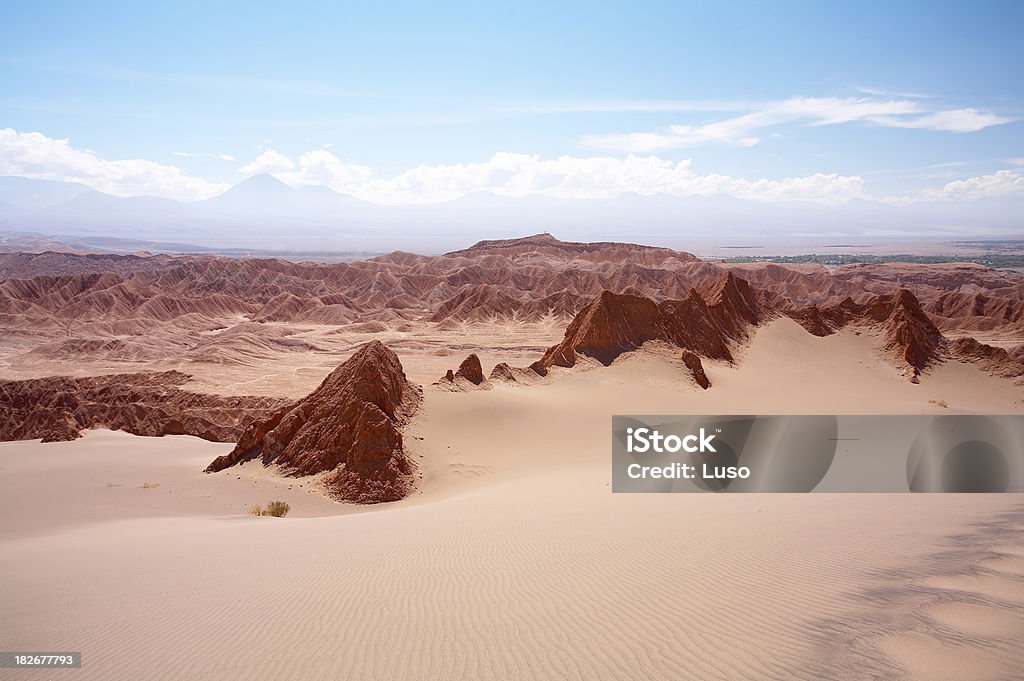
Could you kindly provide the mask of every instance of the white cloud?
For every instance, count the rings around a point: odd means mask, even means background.
[[[226,154],[199,153],[193,152],[173,151],[172,155],[180,157],[193,158],[208,158],[225,161],[233,161],[237,160],[233,156]]]
[[[277,174],[291,172],[295,167],[294,162],[286,156],[272,149],[265,149],[254,161],[239,169],[239,172],[247,176],[263,173]]]
[[[539,115],[589,113],[659,113],[745,111],[758,108],[760,104],[748,101],[709,100],[583,100],[581,101],[558,101],[524,102],[492,106],[488,110],[494,113],[508,115]]]
[[[891,127],[912,128],[956,132],[974,132],[985,128],[1010,122],[1012,119],[970,108],[942,111],[913,118],[901,118],[882,116],[871,117],[869,120],[880,125]]]
[[[932,97],[932,95],[915,92],[897,91],[893,91],[877,88],[861,86],[855,86],[855,89],[863,94],[878,96],[892,96],[906,98],[918,99],[923,98],[927,99]]]
[[[267,172],[292,185],[322,185],[363,199],[386,204],[428,203],[455,199],[471,193],[484,191],[512,197],[542,195],[560,198],[610,198],[629,192],[645,195],[664,194],[679,196],[727,196],[756,201],[803,201],[841,205],[853,199],[871,199],[860,176],[822,172],[800,177],[750,179],[696,171],[691,160],[671,161],[652,155],[603,156],[543,158],[534,154],[501,152],[484,161],[452,164],[420,165],[390,177],[378,177],[366,166],[347,162],[323,147],[303,153],[296,160],[274,149],[264,149],[258,157],[238,170],[243,176]],[[11,129],[0,129],[0,174],[80,182],[101,191],[123,196],[146,194],[185,200],[205,198],[226,190],[228,185],[186,175],[180,168],[139,159],[107,161],[91,151],[72,147],[67,140],[52,139],[40,133],[19,133]],[[1024,170],[1001,170],[992,174],[958,180],[911,196],[875,199],[901,205],[925,201],[973,201],[990,197],[1024,195]],[[829,120],[851,115],[849,110],[818,102],[816,120]],[[742,128],[743,124],[718,129],[721,135]]]
[[[941,190],[932,190],[925,193],[925,198],[943,200],[960,200],[973,201],[985,198],[1024,194],[1024,174],[1016,171],[1001,170],[994,173],[950,182],[943,186]]]
[[[1024,196],[1024,173],[1013,170],[1000,170],[993,173],[948,182],[940,188],[924,190],[913,196],[892,196],[879,199],[885,203],[903,206],[924,202],[970,202],[990,198],[996,198],[1012,196]]]
[[[389,204],[428,203],[455,199],[470,193],[484,191],[512,197],[538,194],[560,198],[610,198],[629,192],[645,195],[662,193],[684,196],[728,195],[752,200],[773,201],[787,200],[841,203],[863,195],[863,182],[860,177],[823,174],[777,180],[749,180],[719,175],[699,175],[692,171],[690,160],[675,162],[653,156],[601,157],[580,157],[564,156],[554,159],[543,159],[538,155],[501,152],[482,162],[430,165],[423,164],[392,177],[377,178],[366,166],[346,163],[327,150],[319,149],[300,155],[298,162],[270,149],[240,171],[247,176],[276,166],[282,170],[271,173],[290,185],[321,185],[374,202]]]
[[[140,159],[133,159],[109,161],[99,158],[93,151],[73,148],[67,139],[54,139],[37,132],[21,133],[9,128],[0,130],[0,175],[15,175],[32,178],[79,182],[99,191],[121,196],[150,195],[186,200],[201,199],[216,195],[228,188],[227,184],[211,182],[187,175],[180,168]]]
[[[767,128],[789,124],[801,124],[819,126],[864,121],[888,127],[918,128],[958,132],[970,132],[1009,122],[1011,119],[970,108],[932,112],[926,112],[918,102],[905,99],[845,98],[792,98],[765,104],[750,113],[697,125],[673,125],[662,131],[591,135],[580,138],[580,146],[634,153],[649,153],[710,143],[722,143],[743,146],[753,146],[759,142],[758,132]]]

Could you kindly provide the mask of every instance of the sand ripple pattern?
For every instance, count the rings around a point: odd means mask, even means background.
[[[1024,679],[1024,507],[1019,507],[944,538],[935,550],[912,567],[874,573],[875,587],[861,592],[865,607],[840,619],[822,619],[816,656],[807,664],[793,670],[795,676],[839,677],[852,679],[1005,680]]]
[[[0,543],[0,639],[15,647],[83,650],[84,664],[75,679],[583,679],[713,679],[938,678],[952,666],[920,667],[950,649],[970,662],[971,674],[946,677],[1009,679],[1023,664],[1019,619],[1024,597],[1020,511],[1003,499],[844,495],[711,497],[684,495],[613,495],[602,491],[603,469],[574,480],[588,492],[560,498],[570,480],[552,474],[541,479],[508,481],[442,501],[341,517],[278,519],[165,518],[114,522]],[[36,678],[28,672],[4,671],[0,678]]]

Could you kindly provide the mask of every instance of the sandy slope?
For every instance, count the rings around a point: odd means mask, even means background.
[[[676,357],[646,354],[623,358],[609,368],[562,373],[543,386],[505,386],[474,393],[427,392],[426,406],[409,427],[408,440],[424,475],[419,492],[401,503],[355,512],[249,466],[204,476],[197,470],[228,447],[183,437],[148,439],[98,431],[75,443],[0,443],[0,640],[10,649],[82,649],[84,669],[51,678],[102,679],[819,679],[823,678],[1024,679],[1024,501],[1019,496],[803,495],[612,495],[609,491],[609,420],[611,413],[740,412],[918,413],[941,410],[927,399],[947,399],[952,410],[1021,412],[1021,389],[964,365],[946,364],[913,386],[871,350],[872,338],[848,333],[821,339],[781,320],[760,330],[737,367],[709,364],[713,388],[705,393],[685,381]],[[285,520],[243,516],[250,503],[286,498],[295,510]],[[39,679],[39,673],[0,671],[0,678]]]

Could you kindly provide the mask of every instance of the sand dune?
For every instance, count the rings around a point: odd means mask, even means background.
[[[0,633],[11,646],[83,650],[82,679],[470,678],[489,679],[870,678],[878,670],[906,678],[937,679],[934,649],[950,639],[961,666],[943,667],[955,679],[955,670],[988,668],[997,679],[1020,667],[1019,630],[1000,623],[1021,613],[1017,593],[968,583],[921,586],[922,575],[983,572],[996,584],[1019,583],[1020,572],[997,572],[976,563],[996,550],[1024,552],[1017,529],[1024,515],[1017,499],[1003,497],[934,497],[842,495],[699,497],[684,495],[609,495],[605,463],[571,466],[555,463],[524,476],[482,475],[460,491],[384,511],[321,518],[173,517],[109,520],[35,533],[0,543],[0,562],[6,586],[0,598]],[[949,603],[981,607],[967,616],[948,609]],[[957,535],[966,531],[979,539],[967,551]],[[948,607],[922,618],[920,608]],[[911,595],[893,601],[891,590]],[[23,671],[9,678],[36,678]],[[495,451],[496,460],[516,454]]]
[[[1021,499],[1010,495],[611,495],[608,484],[608,423],[611,413],[655,411],[737,411],[771,404],[779,413],[874,412],[883,393],[894,412],[916,413],[941,410],[927,399],[944,396],[956,410],[1024,412],[1019,389],[972,366],[950,363],[936,367],[923,384],[911,384],[873,350],[880,340],[848,329],[821,339],[788,318],[758,328],[738,365],[708,362],[713,388],[705,392],[691,383],[678,357],[653,347],[611,362],[555,371],[543,385],[496,385],[484,392],[425,391],[424,405],[407,429],[407,442],[424,478],[416,493],[401,502],[371,508],[337,504],[253,462],[209,476],[198,471],[231,447],[181,436],[153,439],[95,430],[76,443],[0,443],[0,574],[0,637],[13,648],[80,649],[85,657],[80,679],[541,679],[717,679],[1020,678],[1024,573]],[[249,504],[286,499],[294,511],[284,519],[246,517]],[[842,378],[855,373],[864,389],[851,391]],[[7,671],[4,678],[37,678],[32,673]]]

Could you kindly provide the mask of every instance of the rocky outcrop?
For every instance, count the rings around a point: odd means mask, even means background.
[[[943,341],[942,335],[922,309],[918,300],[909,290],[902,289],[896,293],[877,297],[866,306],[866,317],[882,324],[884,349],[899,361],[905,362],[912,370],[915,379],[925,368],[940,359],[940,347]]]
[[[483,383],[485,379],[483,373],[482,366],[479,357],[475,354],[470,354],[460,365],[458,369],[455,373],[455,378],[463,378],[476,386]]]
[[[401,428],[421,404],[420,390],[407,380],[397,355],[377,340],[363,346],[348,360],[337,368],[308,396],[279,410],[268,418],[251,425],[242,435],[233,451],[213,461],[205,470],[215,472],[258,457],[264,465],[276,465],[285,475],[302,476],[325,474],[321,480],[332,497],[345,501],[359,503],[377,503],[401,499],[412,490],[414,466],[404,451]]]
[[[506,363],[503,362],[496,365],[492,370],[489,376],[489,380],[493,381],[518,382],[514,370]]]
[[[655,302],[648,298],[605,291],[582,309],[569,325],[561,342],[547,350],[541,361],[546,366],[574,367],[578,355],[589,356],[607,366],[623,353],[640,348],[646,342],[656,340],[664,341],[702,356],[728,360],[732,359],[730,345],[746,338],[749,328],[763,320],[766,314],[747,282],[728,272],[702,291],[692,289],[684,299]]]
[[[1024,358],[1015,357],[1011,352],[1005,349],[981,343],[973,338],[967,337],[952,340],[949,345],[951,353],[954,357],[963,361],[975,363],[987,372],[1007,378],[1018,378],[1024,376]]]
[[[658,338],[661,332],[659,325],[660,315],[657,305],[650,299],[632,295],[620,295],[605,291],[581,310],[569,325],[561,342],[547,351],[542,359],[544,366],[575,366],[577,354],[589,356],[607,366],[622,353],[641,347],[644,342]]]
[[[433,385],[451,391],[471,390],[479,387],[488,389],[479,357],[475,354],[470,354],[460,365],[456,371],[447,370],[444,376]]]
[[[690,373],[694,380],[702,389],[707,390],[711,384],[704,370],[699,356],[690,351],[684,351],[681,358],[684,364]]]
[[[168,434],[186,434],[213,441],[232,441],[238,437],[249,422],[266,416],[285,402],[276,398],[247,396],[221,396],[189,392],[180,388],[192,377],[177,371],[109,375],[84,378],[54,377],[14,381],[0,381],[0,441],[41,438],[45,442],[74,440],[87,428],[108,428],[145,436],[160,436]]]
[[[548,373],[548,369],[542,360],[538,360],[530,364],[528,368],[536,374],[541,377],[545,377]]]
[[[712,315],[729,338],[736,340],[744,338],[748,329],[752,326],[759,324],[764,316],[762,306],[747,281],[728,271],[721,277],[701,290],[700,294]]]
[[[944,341],[942,334],[924,311],[917,298],[908,289],[901,289],[894,293],[874,296],[863,303],[856,303],[849,297],[836,304],[820,307],[814,305],[785,311],[786,313],[813,334],[821,336],[829,335],[850,324],[863,325],[881,332],[883,351],[898,365],[909,369],[911,380],[916,382],[922,371],[941,360]]]

